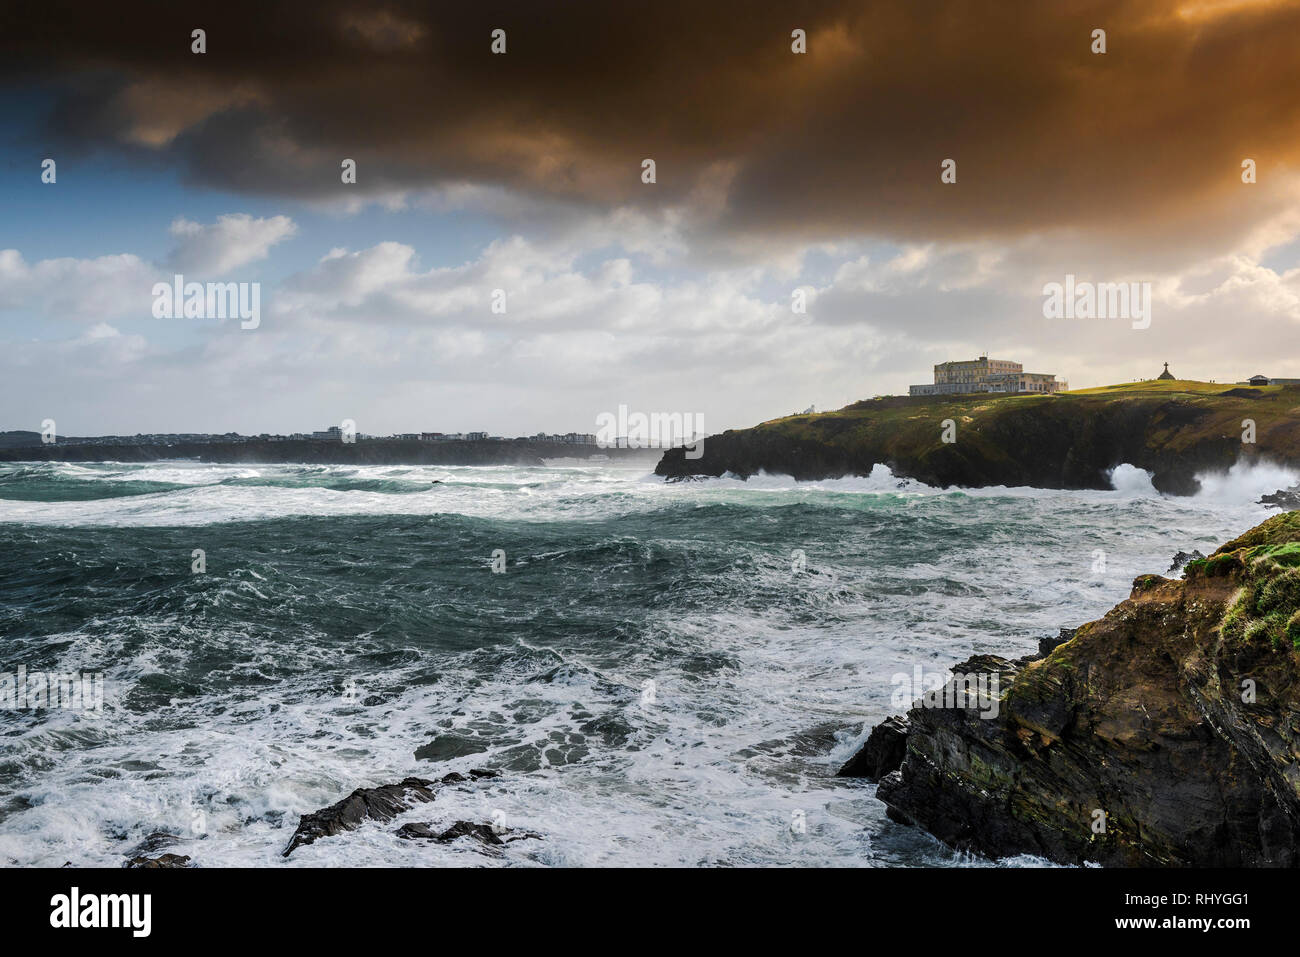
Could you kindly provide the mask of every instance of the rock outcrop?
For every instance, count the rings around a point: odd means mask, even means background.
[[[1112,387],[1094,392],[1032,395],[990,394],[925,397],[890,396],[859,402],[834,412],[792,416],[704,438],[698,458],[688,458],[682,448],[666,450],[655,471],[666,478],[733,475],[744,479],[762,472],[811,481],[870,474],[876,465],[888,466],[894,474],[938,487],[1032,486],[1040,488],[1110,489],[1110,471],[1124,462],[1150,472],[1157,491],[1184,496],[1199,491],[1198,473],[1223,472],[1240,461],[1266,461],[1300,467],[1300,419],[1293,411],[1300,400],[1300,385],[1234,390],[1207,383],[1148,383]],[[1246,417],[1257,423],[1256,443],[1242,443],[1241,424]]]
[[[1300,509],[1300,486],[1287,489],[1280,489],[1273,493],[1265,494],[1258,500],[1258,504],[1285,510],[1291,510]]]
[[[909,726],[905,718],[894,715],[872,729],[867,740],[854,756],[839,769],[837,777],[861,777],[878,780],[886,774],[899,768],[906,753],[906,745]]]
[[[1047,636],[1040,639],[1038,647],[1038,658],[1045,657],[1058,647],[1074,638],[1077,629],[1073,628],[1061,627],[1057,636]]]
[[[540,835],[530,832],[522,832],[509,828],[463,821],[459,821],[440,831],[428,822],[408,823],[396,831],[398,837],[409,840],[430,840],[442,843],[448,843],[463,837],[467,837],[487,846],[499,846],[514,841],[528,839],[541,839]]]
[[[997,857],[1026,853],[1065,863],[1095,862],[1113,866],[1292,866],[1300,863],[1300,511],[1274,517],[1203,559],[1188,561],[1181,581],[1148,574],[1135,580],[1130,597],[1041,659],[1014,662],[983,655],[954,667],[956,674],[998,673],[998,707],[944,706],[942,695],[919,700],[907,714],[904,756],[895,771],[879,760],[880,746],[862,758],[883,772],[877,792],[892,819],[919,825],[954,847]]]
[[[184,868],[190,866],[191,857],[167,853],[156,857],[138,856],[129,859],[123,866],[129,869],[163,869]]]
[[[1174,555],[1169,568],[1167,569],[1166,574],[1171,574],[1177,572],[1181,572],[1190,561],[1203,560],[1206,558],[1199,550],[1195,549],[1191,552],[1179,551]]]
[[[303,815],[282,856],[287,858],[296,848],[312,843],[321,838],[356,829],[368,820],[387,822],[420,803],[433,802],[438,784],[451,784],[497,776],[498,772],[474,768],[467,776],[455,772],[449,773],[438,782],[410,776],[399,783],[372,788],[359,788],[340,801],[318,811]]]

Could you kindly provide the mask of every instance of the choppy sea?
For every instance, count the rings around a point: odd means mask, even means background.
[[[0,674],[102,675],[101,708],[0,707],[0,865],[118,865],[150,833],[175,834],[173,850],[204,866],[987,865],[887,819],[871,784],[832,777],[873,724],[896,711],[903,676],[944,671],[976,652],[1023,656],[1046,634],[1099,617],[1128,594],[1134,575],[1166,571],[1175,550],[1210,550],[1268,516],[1258,496],[1295,483],[1298,476],[1266,467],[1207,478],[1198,497],[1162,498],[1142,471],[1121,465],[1109,493],[1025,489],[937,490],[877,470],[868,478],[798,483],[780,476],[667,484],[639,468],[255,466],[165,462],[0,465]],[[497,779],[441,789],[434,803],[279,857],[301,814],[335,802],[353,789],[479,767],[500,770]],[[441,844],[398,840],[393,829],[408,820],[444,824],[498,820],[541,836],[490,850],[469,839]]]

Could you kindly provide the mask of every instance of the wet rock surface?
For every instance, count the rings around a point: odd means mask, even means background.
[[[1174,555],[1170,566],[1167,570],[1166,574],[1170,574],[1182,571],[1187,564],[1192,561],[1205,559],[1205,557],[1198,549],[1191,552],[1180,551]]]
[[[441,734],[414,752],[414,756],[417,760],[428,761],[446,761],[488,751],[487,742],[469,736],[454,734]]]
[[[373,788],[359,788],[340,801],[328,807],[301,817],[297,828],[282,856],[287,857],[298,847],[313,843],[320,838],[334,835],[357,828],[366,820],[389,821],[418,803],[434,801],[434,781],[409,776],[400,783]]]
[[[1039,640],[1037,658],[1044,658],[1061,645],[1073,639],[1078,629],[1061,627],[1057,636],[1045,636]]]
[[[359,788],[340,801],[318,811],[301,816],[299,823],[282,856],[287,858],[296,848],[312,843],[321,838],[335,835],[355,829],[368,820],[387,822],[419,804],[433,801],[438,786],[498,777],[498,771],[474,769],[464,774],[452,771],[437,782],[423,778],[409,777],[398,783],[374,788]]]
[[[155,869],[182,868],[190,866],[191,857],[168,853],[152,858],[143,855],[130,858],[123,866],[129,869]]]
[[[1285,510],[1293,510],[1300,509],[1300,485],[1291,488],[1264,495],[1258,500],[1258,504],[1279,508]]]
[[[463,821],[458,821],[441,831],[429,823],[412,823],[404,825],[396,831],[398,837],[409,840],[420,839],[449,843],[462,837],[467,837],[489,846],[499,846],[514,841],[526,839],[541,839],[540,835],[530,832],[523,832],[509,828]]]
[[[129,851],[127,853],[127,857],[148,856],[180,842],[181,838],[177,835],[166,832],[158,831],[149,834]]]
[[[886,774],[899,768],[906,752],[906,741],[909,728],[906,718],[893,716],[873,728],[867,740],[857,753],[838,770],[836,777],[862,777],[877,781]]]

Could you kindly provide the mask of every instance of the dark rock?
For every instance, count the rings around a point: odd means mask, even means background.
[[[154,858],[143,856],[136,856],[128,860],[123,867],[130,869],[159,869],[182,868],[189,867],[190,857],[168,853]]]
[[[876,792],[893,820],[917,824],[955,848],[1001,857],[1027,853],[1070,864],[1094,862],[1110,866],[1300,866],[1300,796],[1294,783],[1300,748],[1300,511],[1276,516],[1192,566],[1182,580],[1140,575],[1130,596],[1100,620],[1080,626],[1073,640],[1042,660],[1000,663],[1000,705],[996,711],[917,704],[908,712],[907,750],[900,769],[883,777]],[[957,674],[989,667],[988,655],[953,667]]]
[[[128,857],[135,857],[152,854],[177,843],[181,840],[179,836],[164,832],[153,832],[147,836],[138,844],[126,853]]]
[[[1047,636],[1039,639],[1037,658],[1044,658],[1061,645],[1073,639],[1077,631],[1077,628],[1069,628],[1061,627],[1057,636]]]
[[[1266,494],[1259,499],[1258,504],[1274,507],[1287,511],[1300,509],[1300,485],[1286,490],[1279,490],[1274,493]]]
[[[836,773],[836,777],[864,777],[874,781],[899,768],[906,752],[908,728],[907,720],[900,716],[892,716],[873,728],[866,742]]]
[[[901,786],[902,778],[900,770],[890,772],[881,778],[878,796],[882,789],[887,793],[894,791]],[[915,822],[903,812],[891,805],[886,805],[886,815],[888,819],[905,826],[914,826]]]
[[[494,831],[492,826],[488,824],[477,824],[465,821],[458,821],[438,835],[436,839],[441,842],[449,842],[462,837],[470,837],[488,845],[500,845],[504,843],[500,836]]]
[[[432,824],[418,822],[405,824],[396,831],[397,836],[403,839],[438,839],[440,833],[433,829]]]
[[[355,829],[368,819],[384,822],[391,820],[417,803],[434,801],[433,781],[410,777],[397,784],[355,790],[344,799],[326,808],[301,817],[297,828],[282,856],[287,857],[298,847],[312,843],[320,838]]]
[[[1198,550],[1193,550],[1191,553],[1180,551],[1173,557],[1172,563],[1166,574],[1172,573],[1180,571],[1190,562],[1194,560],[1202,560],[1206,557]]]
[[[458,772],[452,772],[444,776],[440,779],[440,783],[447,784],[494,778],[500,775],[500,771],[481,769],[471,769],[467,776]]]
[[[430,823],[413,823],[404,825],[395,832],[399,837],[405,839],[425,839],[448,843],[462,837],[468,837],[490,846],[499,846],[513,841],[527,839],[541,839],[540,835],[530,832],[519,832],[509,828],[495,829],[491,824],[477,824],[466,821],[458,821],[439,833]]]
[[[436,737],[427,744],[416,750],[414,755],[417,760],[444,761],[488,751],[488,744],[476,738],[457,734],[444,734]]]
[[[418,804],[431,802],[436,798],[434,789],[439,784],[453,784],[499,777],[499,771],[475,768],[464,774],[452,771],[437,782],[419,778],[409,777],[397,784],[353,791],[348,797],[326,808],[301,817],[297,828],[282,856],[287,857],[298,847],[312,843],[318,839],[356,829],[366,820],[389,821]]]

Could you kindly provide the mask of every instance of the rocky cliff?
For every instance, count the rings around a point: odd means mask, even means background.
[[[1197,473],[1226,470],[1240,459],[1256,457],[1300,466],[1300,386],[1236,387],[1184,381],[1138,383],[1082,392],[1047,395],[970,395],[939,397],[886,397],[857,403],[835,412],[789,417],[705,438],[701,458],[689,459],[681,448],[666,451],[655,471],[665,476],[777,473],[810,480],[869,474],[875,464],[887,465],[894,473],[940,487],[1029,486],[1044,488],[1110,488],[1108,472],[1123,462],[1151,471],[1156,489],[1172,494],[1193,494],[1198,488]]]
[[[953,667],[956,675],[997,673],[1000,680],[995,704],[933,695],[916,702],[905,718],[886,721],[841,774],[879,779],[878,795],[894,820],[919,825],[954,847],[998,857],[1027,853],[1066,863],[1096,862],[1114,866],[1294,866],[1300,856],[1300,511],[1276,516],[1205,558],[1191,561],[1179,581],[1148,574],[1135,580],[1130,597],[1042,657],[1011,661],[984,655]]]

